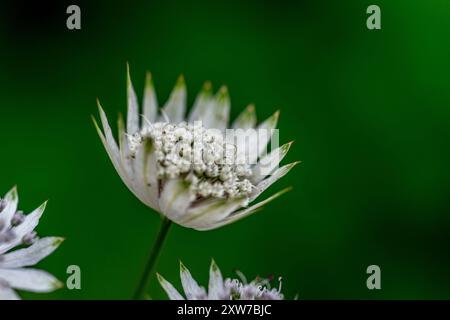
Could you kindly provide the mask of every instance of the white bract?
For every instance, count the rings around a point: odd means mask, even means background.
[[[248,283],[242,274],[240,280],[228,278],[224,280],[220,271],[213,259],[210,268],[208,290],[207,292],[204,287],[200,286],[192,276],[189,270],[180,262],[180,276],[185,297],[180,294],[176,288],[159,274],[156,274],[161,285],[171,300],[202,300],[283,300],[284,296],[281,292],[281,277],[278,288],[270,288],[270,279],[262,279],[258,278]]]
[[[152,80],[148,73],[141,116],[136,96],[128,72],[127,83],[128,107],[126,129],[123,119],[119,116],[118,127],[118,145],[113,135],[105,113],[99,103],[99,111],[103,128],[103,132],[93,119],[99,135],[114,166],[123,181],[133,194],[145,204],[169,219],[183,226],[200,230],[210,230],[232,223],[255,212],[265,204],[284,193],[287,189],[281,191],[261,202],[248,206],[254,200],[265,190],[289,171],[297,162],[280,167],[277,166],[290,149],[291,143],[273,148],[270,153],[266,154],[267,145],[271,141],[278,119],[278,112],[256,126],[255,108],[251,105],[243,111],[228,129],[230,102],[227,89],[223,86],[215,96],[211,92],[211,85],[207,83],[197,97],[189,115],[185,119],[186,105],[186,89],[183,77],[179,78],[168,100],[158,116],[158,105]]]
[[[18,201],[18,195],[15,187],[0,200],[0,300],[20,299],[14,290],[15,289],[33,292],[50,292],[62,287],[62,283],[57,280],[54,276],[44,271],[26,267],[33,266],[53,252],[62,242],[64,238],[56,237],[52,237],[38,238],[37,234],[34,230],[37,226],[46,206],[46,202],[32,212],[26,215],[21,211],[17,211]],[[19,246],[25,246],[25,247],[14,251],[10,251]]]

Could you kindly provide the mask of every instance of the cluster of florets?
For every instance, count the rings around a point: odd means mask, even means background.
[[[285,298],[281,292],[281,276],[279,279],[279,288],[270,288],[270,279],[260,279],[258,278],[248,284],[245,280],[231,279],[229,278],[224,281],[224,295],[223,299],[240,300],[282,300]]]
[[[193,124],[184,122],[177,124],[173,124],[165,122],[146,123],[141,131],[128,136],[129,147],[132,154],[136,153],[146,139],[150,139],[152,144],[151,152],[153,152],[158,164],[158,170],[157,174],[159,179],[174,178],[181,177],[190,183],[190,187],[200,197],[232,198],[249,196],[254,187],[248,178],[253,173],[249,165],[237,158],[237,148],[233,143],[227,142],[220,130],[206,129],[198,121]]]
[[[16,241],[17,236],[14,230],[17,227],[22,224],[25,219],[25,215],[24,215],[23,211],[16,211],[12,217],[9,221],[5,219],[1,219],[1,213],[5,210],[8,205],[8,201],[5,199],[0,199],[0,244],[8,243]],[[35,242],[38,238],[37,234],[34,230],[24,236],[19,242],[20,244],[29,245]]]

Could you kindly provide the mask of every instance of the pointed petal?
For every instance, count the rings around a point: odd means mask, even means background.
[[[254,200],[255,199],[274,183],[280,179],[284,176],[294,167],[299,163],[301,162],[297,161],[283,166],[276,170],[275,171],[272,175],[265,179],[260,182],[256,187],[256,189],[252,194],[250,198],[250,202]]]
[[[27,268],[21,268],[19,269],[0,269],[0,278],[6,281],[10,287],[17,289],[22,290],[33,292],[49,292],[53,291],[62,287],[62,283],[57,280],[54,276],[44,271],[35,269]]]
[[[191,111],[188,119],[191,124],[195,121],[203,121],[203,117],[207,111],[208,106],[211,100],[211,98],[212,86],[210,82],[206,82],[203,86],[202,90],[201,90],[197,96],[192,109]]]
[[[210,227],[228,216],[233,212],[239,208],[246,205],[248,202],[248,198],[238,198],[236,199],[219,199],[207,200],[202,204],[188,210],[185,219],[180,222],[183,226],[188,227],[199,230]]]
[[[128,142],[124,128],[124,124],[122,116],[119,113],[118,124],[118,130],[120,150],[120,162],[126,177],[127,177],[127,185],[131,192],[143,203],[153,209],[157,210],[158,206],[156,198],[156,193],[154,190],[157,185],[151,185],[146,179],[147,158],[150,156],[150,150],[148,150],[148,140],[145,141],[137,151],[134,160],[128,152],[129,149]]]
[[[204,288],[200,287],[193,277],[192,276],[190,272],[184,265],[180,260],[180,276],[182,283],[183,288],[186,295],[186,299],[189,300],[197,300],[200,298],[204,298],[206,295]]]
[[[0,226],[4,227],[10,225],[11,220],[16,212],[17,211],[18,201],[18,196],[17,189],[18,188],[14,187],[5,195],[4,199],[7,203],[6,207],[0,213]]]
[[[293,142],[294,141],[287,143],[280,147],[274,150],[269,154],[265,156],[261,159],[259,161],[252,170],[253,174],[250,180],[255,184],[259,183],[263,179],[267,176],[273,173],[273,172],[278,166],[289,150]]]
[[[212,226],[198,230],[202,231],[206,231],[216,229],[227,225],[233,223],[246,217],[261,210],[262,206],[272,201],[280,196],[285,193],[291,190],[291,188],[285,188],[268,198],[254,205],[234,213],[228,217]]]
[[[36,209],[31,213],[25,216],[24,220],[21,224],[16,227],[12,229],[16,236],[13,241],[0,245],[0,252],[5,252],[14,247],[22,243],[22,238],[34,230],[38,224],[41,217],[45,209],[47,201],[43,203],[43,204]]]
[[[237,148],[237,156],[239,160],[249,165],[256,164],[258,158],[266,149],[268,143],[273,135],[273,131],[276,127],[279,112],[278,111],[262,123],[255,129],[250,128],[244,129],[240,128],[234,129],[233,134],[227,135],[227,140],[235,144]]]
[[[118,130],[119,152],[120,162],[122,167],[125,172],[131,186],[135,185],[134,184],[134,173],[133,162],[129,150],[127,136],[125,130],[123,118],[121,114],[119,114],[118,121]]]
[[[100,116],[102,125],[103,127],[104,137],[106,140],[109,151],[111,151],[112,152],[114,156],[118,158],[119,152],[119,150],[116,142],[112,133],[112,131],[109,125],[106,114],[103,109],[99,101],[100,100],[97,100],[97,104],[99,111]],[[101,134],[101,132],[97,124],[96,127]],[[94,120],[94,124],[96,124],[95,117]]]
[[[7,254],[3,255],[0,261],[0,268],[16,268],[30,266],[34,265],[52,253],[61,244],[64,239],[59,237],[48,237],[40,239],[28,248],[20,249]]]
[[[125,170],[121,161],[119,149],[112,135],[111,129],[107,121],[106,116],[99,102],[97,101],[100,114],[106,137],[103,134],[96,121],[94,117],[92,117],[95,127],[100,138],[114,167],[124,183],[129,189],[133,192],[132,186],[128,176]]]
[[[122,150],[126,149],[128,145],[127,142],[125,126],[124,119],[122,113],[119,112],[117,121],[118,137],[118,144],[119,154],[121,155],[123,151]]]
[[[158,199],[159,197],[159,184],[157,174],[158,166],[156,156],[153,150],[153,146],[148,139],[143,145],[144,160],[144,164],[143,173],[144,183],[147,188],[149,195],[150,200],[154,206],[157,211],[160,212]]]
[[[34,210],[29,214],[25,216],[24,221],[19,225],[12,230],[15,230],[16,234],[21,237],[31,232],[36,228],[39,223],[39,221],[42,216],[47,204],[47,201],[46,201]]]
[[[256,124],[257,119],[256,117],[255,108],[253,104],[249,104],[244,110],[236,119],[233,123],[232,128],[235,129],[239,128],[244,129],[254,128]]]
[[[105,113],[101,106],[99,101],[97,100],[101,121],[105,134],[103,134],[98,125],[94,117],[92,117],[95,126],[98,134],[116,170],[119,174],[127,186],[129,185],[128,178],[121,161],[119,148],[112,134],[112,131],[110,127]]]
[[[187,182],[182,179],[177,178],[175,179],[170,179],[166,180],[166,181],[159,199],[159,206],[162,213],[170,219],[178,223],[184,218],[187,209],[195,198],[195,193],[191,190],[190,190],[188,182]]]
[[[135,188],[139,194],[139,198],[150,207],[158,211],[159,211],[158,196],[158,185],[156,177],[156,164],[150,169],[153,164],[150,159],[151,157],[155,158],[152,152],[153,147],[150,139],[145,139],[142,144],[138,149],[135,155],[134,159],[132,159],[134,179],[133,179]],[[148,176],[148,173],[153,173],[153,175]]]
[[[258,126],[258,132],[265,132],[265,134],[263,134],[259,135],[258,143],[256,144],[257,148],[256,153],[256,157],[260,156],[265,152],[267,145],[270,141],[273,134],[273,130],[276,129],[279,117],[279,111],[277,111],[270,117]]]
[[[212,259],[209,276],[208,295],[208,299],[211,300],[219,300],[223,299],[222,294],[223,296],[224,289],[223,278],[219,268],[215,262],[214,259]]]
[[[187,96],[186,91],[186,87],[183,76],[180,76],[177,81],[173,90],[168,100],[163,109],[163,111],[169,118],[170,122],[174,123],[178,123],[183,121],[185,113],[186,107],[186,100]]]
[[[146,75],[146,81],[144,93],[143,108],[143,114],[145,118],[151,122],[155,122],[156,120],[157,113],[158,107],[157,97],[155,92],[151,74],[149,71]]]
[[[170,283],[165,279],[158,273],[157,272],[157,277],[160,284],[167,294],[170,300],[185,300],[178,291],[174,288],[172,284]]]
[[[127,131],[129,134],[133,134],[139,130],[139,108],[136,95],[133,87],[130,75],[129,65],[127,63]]]
[[[227,87],[223,85],[215,97],[213,103],[210,104],[207,110],[206,115],[203,119],[203,123],[204,127],[222,130],[226,129],[228,122],[230,107],[230,100]]]

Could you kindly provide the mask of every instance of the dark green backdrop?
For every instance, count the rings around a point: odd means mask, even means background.
[[[280,130],[281,142],[297,141],[284,162],[303,161],[265,195],[292,184],[294,190],[271,204],[255,216],[216,231],[199,232],[177,226],[173,228],[157,269],[179,287],[178,260],[182,260],[202,284],[206,285],[210,260],[213,256],[227,277],[238,267],[249,277],[283,274],[287,298],[299,293],[300,299],[327,298],[450,298],[449,212],[450,114],[449,74],[450,70],[450,6],[447,1],[375,1],[382,9],[382,30],[370,31],[366,28],[366,8],[373,1],[191,1],[112,2],[108,1],[58,1],[42,4],[3,0],[0,10],[0,138],[0,194],[18,184],[21,208],[29,212],[49,197],[49,204],[38,230],[41,235],[59,235],[68,238],[58,251],[38,265],[65,280],[67,265],[78,264],[82,271],[82,290],[61,290],[48,295],[23,294],[24,298],[99,299],[128,299],[132,295],[159,223],[158,216],[132,196],[114,170],[89,118],[96,113],[95,98],[99,97],[114,124],[118,111],[125,112],[125,62],[129,61],[136,90],[142,92],[145,70],[152,70],[160,100],[166,99],[179,73],[186,75],[190,104],[205,79],[212,81],[217,89],[223,82],[230,88],[233,117],[248,103],[255,102],[260,120],[281,107]],[[65,25],[67,5],[78,2],[82,12],[82,31],[68,31]],[[373,263],[382,267],[382,290],[374,292],[366,288],[366,268]],[[150,291],[155,298],[167,298],[154,281]]]

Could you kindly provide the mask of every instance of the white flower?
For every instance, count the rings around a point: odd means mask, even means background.
[[[203,287],[198,284],[192,276],[189,270],[180,262],[180,276],[184,292],[187,300],[283,300],[284,296],[281,292],[281,277],[279,280],[279,289],[270,288],[270,280],[257,278],[248,284],[243,274],[240,280],[228,278],[224,280],[220,271],[213,259],[210,268],[209,276],[208,293]],[[175,289],[173,285],[163,278],[161,275],[157,274],[159,282],[171,300],[184,300],[184,297]]]
[[[38,224],[46,205],[46,202],[26,216],[22,211],[17,211],[18,201],[18,195],[15,187],[0,200],[0,300],[20,299],[14,290],[15,289],[33,292],[50,292],[62,287],[62,284],[52,275],[44,271],[25,267],[33,266],[53,252],[62,242],[64,238],[56,237],[37,238],[37,234],[34,230]],[[27,247],[13,251],[10,250],[23,245]]]
[[[99,135],[114,166],[123,181],[133,194],[145,204],[169,219],[181,225],[198,230],[210,230],[232,223],[257,211],[264,205],[288,190],[283,190],[256,204],[247,206],[265,190],[289,171],[298,161],[278,168],[278,164],[288,152],[291,142],[273,150],[265,156],[266,146],[270,141],[278,119],[278,112],[256,126],[255,108],[251,105],[246,108],[231,125],[233,131],[227,130],[230,106],[230,101],[226,87],[222,87],[216,95],[211,95],[211,86],[208,82],[199,94],[189,115],[185,120],[186,102],[186,89],[183,77],[179,78],[168,100],[158,116],[158,104],[150,74],[147,74],[143,105],[142,117],[139,116],[139,109],[136,97],[128,71],[127,79],[128,110],[126,128],[123,120],[119,115],[118,128],[118,145],[113,135],[105,113],[98,102],[103,132],[93,119]],[[246,132],[252,133],[246,138]]]

